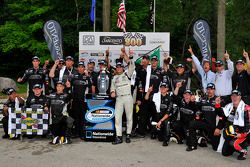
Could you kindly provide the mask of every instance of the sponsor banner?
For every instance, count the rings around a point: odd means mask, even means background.
[[[87,61],[91,60],[96,62],[97,65],[99,59],[105,59],[105,52],[109,47],[110,53],[109,57],[111,65],[115,65],[115,60],[120,57],[120,51],[123,46],[126,46],[126,50],[128,53],[129,49],[134,58],[134,61],[144,54],[147,53],[160,45],[161,46],[160,53],[160,59],[161,59],[160,63],[162,66],[164,56],[168,56],[170,51],[170,33],[164,33],[158,32],[160,33],[137,32],[129,32],[125,33],[119,32],[79,32],[79,58],[83,58]]]
[[[86,141],[113,141],[115,136],[115,126],[114,119],[115,113],[114,104],[113,100],[107,99],[98,99],[92,98],[94,99],[86,99],[87,105],[88,108],[86,113],[85,114],[85,125],[84,130],[85,128],[85,134],[84,136]]]
[[[211,61],[211,53],[210,36],[210,28],[208,24],[205,20],[199,19],[194,23],[193,30],[193,36],[195,39],[199,47],[202,54],[203,60],[205,59]]]
[[[43,32],[44,30],[44,36],[51,54],[52,58],[54,61],[60,58],[63,58],[62,41],[62,36],[60,24],[56,21],[52,20],[48,20],[44,25]]]

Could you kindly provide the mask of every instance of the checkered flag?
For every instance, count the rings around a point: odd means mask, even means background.
[[[123,30],[123,32],[126,32],[126,15],[125,4],[123,0],[120,4],[119,10],[118,12],[117,27]]]
[[[9,126],[8,133],[10,136],[14,136],[19,134],[36,135],[43,135],[47,133],[48,131],[48,126],[49,120],[48,122],[49,117],[48,113],[43,111],[42,109],[34,109],[36,110],[29,108],[24,109],[16,108],[18,109],[13,108],[9,108],[9,120],[8,124]]]

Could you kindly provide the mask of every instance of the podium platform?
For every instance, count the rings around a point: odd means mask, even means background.
[[[114,100],[104,96],[87,96],[86,98],[87,108],[88,108],[86,113],[85,116],[84,139],[87,141],[104,141],[109,142],[114,140],[115,136],[115,122],[114,118],[115,114],[114,104]]]

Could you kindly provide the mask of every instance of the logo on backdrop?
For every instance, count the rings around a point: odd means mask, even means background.
[[[100,36],[100,45],[123,45],[123,36]]]
[[[95,36],[93,35],[83,35],[83,36],[82,40],[83,38],[82,44],[85,45],[95,45]]]
[[[124,39],[123,44],[126,46],[139,46],[146,45],[146,37],[142,34],[138,33],[134,33],[134,34],[130,32],[125,34],[124,35]]]
[[[86,113],[85,118],[88,122],[95,123],[100,123],[105,122],[110,120],[115,116],[114,113],[114,109],[110,107],[106,107],[104,106],[102,107],[97,107],[90,110]]]

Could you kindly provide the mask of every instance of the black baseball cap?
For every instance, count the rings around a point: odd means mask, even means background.
[[[160,87],[164,87],[169,88],[169,84],[165,82],[162,82],[160,85]]]
[[[67,60],[71,60],[74,61],[74,58],[71,56],[67,56],[66,58],[66,62]]]
[[[80,66],[86,67],[85,66],[84,62],[80,61],[78,64],[78,68]]]
[[[58,81],[57,81],[56,85],[60,84],[64,86],[64,82],[60,80]]]
[[[206,89],[212,88],[210,89],[215,89],[215,84],[211,83],[209,83],[208,82],[207,87]]]
[[[119,67],[124,67],[123,63],[121,62],[117,62],[116,65],[116,67],[121,66]]]
[[[245,64],[245,62],[241,59],[240,59],[236,61],[236,64]]]
[[[233,90],[231,94],[232,95],[234,95],[241,96],[241,92],[237,90]]]
[[[35,84],[33,87],[33,89],[39,88],[40,89],[43,87],[39,84]]]
[[[89,59],[88,65],[89,64],[93,63],[95,66],[95,61],[93,59]]]
[[[7,95],[11,95],[14,91],[15,92],[17,91],[13,88],[8,88],[6,92]]]
[[[97,63],[100,64],[106,65],[106,61],[105,60],[101,60]]]
[[[184,65],[180,63],[178,64],[177,64],[176,68],[180,68],[178,67],[184,68]]]
[[[223,61],[221,60],[217,60],[216,62],[216,66],[222,66],[223,65]]]
[[[154,55],[153,57],[152,55],[151,62],[154,58],[157,62],[158,61],[158,57]]]
[[[60,58],[59,61],[60,63],[64,63],[66,61],[62,58]]]
[[[35,60],[41,61],[40,60],[40,58],[36,56],[34,56],[33,58],[32,56],[32,61]]]
[[[186,90],[185,90],[183,94],[189,93],[187,94],[193,95],[192,91],[188,89]]]

